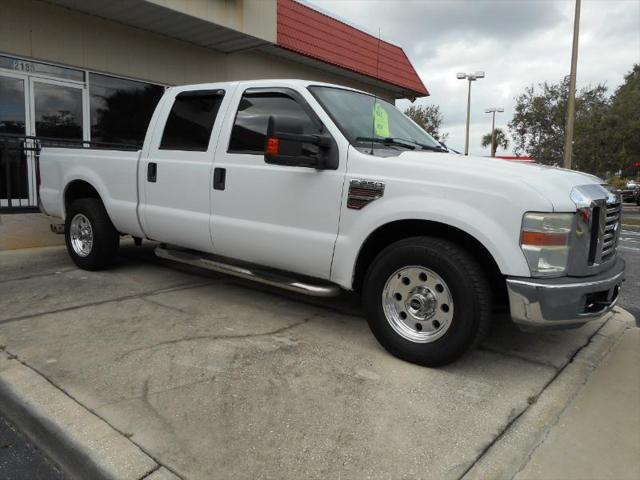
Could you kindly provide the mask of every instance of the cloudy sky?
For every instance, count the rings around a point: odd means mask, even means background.
[[[418,104],[438,104],[444,116],[444,131],[449,132],[448,145],[463,151],[467,82],[456,79],[456,72],[486,71],[486,78],[473,83],[470,143],[470,154],[488,155],[488,151],[479,146],[481,135],[491,131],[491,115],[483,113],[487,106],[505,107],[505,113],[497,115],[497,127],[505,127],[513,115],[514,97],[522,92],[526,86],[544,81],[557,82],[569,73],[573,25],[574,0],[303,0],[308,4],[377,36],[379,28],[382,38],[403,47],[432,96],[417,100]],[[604,82],[612,93],[635,62],[640,64],[640,0],[582,0],[577,79],[578,87]],[[402,109],[409,104],[406,100],[398,103]]]

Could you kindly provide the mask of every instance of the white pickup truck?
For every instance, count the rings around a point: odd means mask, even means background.
[[[359,292],[374,336],[389,352],[405,360],[428,366],[448,364],[479,343],[487,331],[496,305],[508,306],[513,321],[525,327],[573,327],[603,316],[616,304],[624,274],[624,262],[617,257],[621,202],[598,178],[569,170],[452,154],[387,101],[346,87],[299,80],[261,80],[169,87],[154,112],[142,149],[138,152],[77,148],[43,148],[40,157],[42,211],[65,220],[67,252],[80,268],[94,271],[113,264],[121,235],[158,241],[157,256],[247,278],[310,295],[333,296],[345,290]]]

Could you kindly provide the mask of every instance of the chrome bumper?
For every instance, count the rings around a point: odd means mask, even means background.
[[[624,279],[625,262],[619,257],[613,266],[605,272],[589,277],[565,277],[549,279],[540,279],[517,277],[511,277],[506,280],[512,320],[519,325],[533,327],[573,327],[601,317],[611,310],[617,301],[621,285]]]

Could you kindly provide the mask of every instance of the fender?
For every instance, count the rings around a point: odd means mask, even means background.
[[[459,229],[479,241],[491,255],[503,274],[526,276],[530,274],[526,260],[519,247],[519,229],[523,212],[518,208],[506,208],[501,216],[491,215],[479,207],[466,201],[453,198],[426,198],[423,194],[376,200],[361,210],[347,210],[344,214],[344,228],[342,220],[335,248],[331,274],[331,280],[349,290],[353,289],[353,281],[358,255],[369,236],[379,228],[392,222],[403,220],[423,220],[441,223]],[[508,230],[505,226],[515,227]]]
[[[66,176],[63,181],[64,186],[59,199],[60,210],[63,220],[66,219],[66,209],[65,200],[69,188],[75,181],[82,181],[88,184],[95,189],[108,212],[108,199],[107,188],[97,175],[93,174],[91,170],[87,168],[79,167],[73,169],[73,172]]]
[[[133,199],[117,199],[113,196],[105,183],[96,172],[89,168],[79,164],[76,164],[65,177],[63,183],[65,186],[59,200],[63,220],[66,216],[65,201],[66,194],[69,187],[74,181],[84,181],[93,187],[97,192],[106,209],[108,215],[116,229],[121,233],[128,234],[139,237],[147,238],[137,221],[136,208],[137,210],[137,198]]]

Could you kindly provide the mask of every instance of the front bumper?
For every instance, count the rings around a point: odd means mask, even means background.
[[[512,319],[517,324],[530,327],[569,327],[578,326],[592,320],[600,318],[610,311],[617,302],[621,285],[624,279],[625,262],[619,257],[611,268],[597,275],[586,277],[566,277],[546,279],[519,277],[510,277],[506,280]]]

